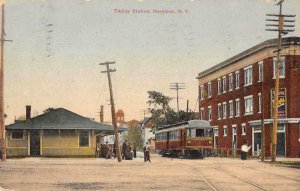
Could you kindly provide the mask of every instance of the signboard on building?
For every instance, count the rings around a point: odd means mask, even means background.
[[[287,110],[286,101],[286,92],[285,88],[281,88],[283,89],[279,89],[278,96],[278,118],[286,118],[286,108]],[[273,110],[274,100],[274,96],[275,90],[273,90],[275,89],[271,90],[271,97],[272,103],[271,110],[271,114],[273,117]]]

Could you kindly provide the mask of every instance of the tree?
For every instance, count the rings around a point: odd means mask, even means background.
[[[158,128],[163,126],[164,125],[172,124],[178,122],[178,118],[177,113],[169,106],[169,102],[173,99],[167,96],[166,96],[159,92],[153,91],[148,91],[148,96],[149,100],[147,102],[150,107],[152,107],[148,109],[152,116],[152,128],[154,133]]]
[[[45,113],[46,113],[54,110],[55,108],[50,107],[46,109],[42,112]]]
[[[159,92],[153,91],[148,91],[149,96],[148,94],[149,101],[148,99],[147,104],[152,108],[148,108],[151,114],[152,122],[152,129],[154,133],[157,129],[157,128],[161,127],[165,125],[169,125],[184,121],[188,121],[188,120],[192,119],[192,113],[190,112],[186,112],[181,110],[177,113],[169,106],[169,102],[173,99],[167,96],[166,96]]]
[[[129,142],[127,143],[131,143],[131,146],[133,150],[133,145],[135,142],[136,148],[136,149],[141,151],[143,147],[142,139],[141,135],[141,131],[140,128],[138,124],[134,124],[134,125],[129,127],[128,130],[127,135],[125,135],[125,139]]]

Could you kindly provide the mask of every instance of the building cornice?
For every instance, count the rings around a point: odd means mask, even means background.
[[[202,72],[200,72],[196,78],[197,79],[199,79],[226,67],[232,64],[248,57],[258,52],[269,48],[273,48],[277,47],[277,39],[271,39],[263,42],[249,49],[244,51],[239,54],[232,57],[208,69]],[[294,45],[300,45],[300,37],[285,37],[287,38],[282,38],[282,44],[284,47]]]

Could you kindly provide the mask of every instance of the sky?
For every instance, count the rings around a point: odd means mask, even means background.
[[[106,68],[98,63],[109,61],[117,62],[110,67],[117,69],[112,75],[113,90],[116,110],[121,109],[125,112],[125,122],[134,119],[141,120],[144,116],[143,110],[147,110],[148,91],[158,91],[167,96],[174,98],[170,104],[176,111],[176,91],[170,89],[170,83],[184,83],[185,89],[179,90],[179,108],[185,110],[188,99],[190,109],[197,112],[198,83],[196,79],[198,73],[266,40],[277,37],[277,33],[265,31],[265,21],[267,13],[278,13],[278,8],[272,0],[99,0],[6,0],[5,11],[5,25],[6,39],[14,41],[5,43],[4,67],[5,71],[4,109],[7,116],[5,124],[13,123],[15,118],[25,115],[25,105],[32,105],[32,116],[40,115],[47,107],[65,108],[81,115],[99,120],[100,105],[104,105],[104,121],[111,121],[111,116],[107,75],[102,73]],[[285,0],[282,13],[297,14],[295,32],[286,36],[300,36],[300,4],[300,0]],[[173,13],[156,13],[162,10],[169,10]],[[142,13],[134,13],[134,10],[142,10]]]

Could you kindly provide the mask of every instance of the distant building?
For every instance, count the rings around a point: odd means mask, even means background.
[[[69,156],[73,156],[77,157],[82,156],[95,156],[96,141],[101,137],[113,134],[114,132],[113,126],[99,123],[77,114],[63,108],[58,108],[38,116],[31,118],[31,106],[26,106],[26,121],[20,122],[20,121],[6,126],[6,139],[7,157],[34,156],[58,156],[62,157]]]
[[[144,120],[140,122],[141,127],[141,131],[143,143],[144,147],[146,144],[147,141],[150,145],[151,150],[154,151],[155,149],[155,134],[153,132],[151,126],[152,128],[152,119],[151,117],[147,117],[145,118],[144,119]]]
[[[250,154],[255,155],[259,155],[261,150],[262,142],[261,130],[265,127],[265,152],[266,156],[270,156],[270,147],[273,122],[273,98],[275,83],[275,64],[277,60],[275,49],[277,49],[277,39],[272,39],[261,43],[209,69],[199,73],[197,77],[199,84],[199,103],[200,119],[209,120],[214,127],[214,147],[220,151],[232,151],[240,148],[245,139],[252,147]],[[283,48],[281,52],[280,77],[279,104],[277,140],[277,155],[285,157],[300,157],[300,98],[299,94],[300,86],[300,37],[289,37],[282,39]]]
[[[120,142],[121,144],[124,140],[125,142],[125,137],[127,134],[127,129],[131,127],[139,124],[139,121],[133,119],[127,122],[125,120],[125,114],[123,110],[121,109],[120,109],[115,113],[115,117],[117,125],[120,128],[126,129],[126,131],[122,131],[120,134]],[[113,144],[115,139],[115,136],[113,135],[108,135],[110,136],[105,136],[101,142],[105,143],[108,142],[109,144]],[[104,122],[107,124],[112,124],[112,122]]]

